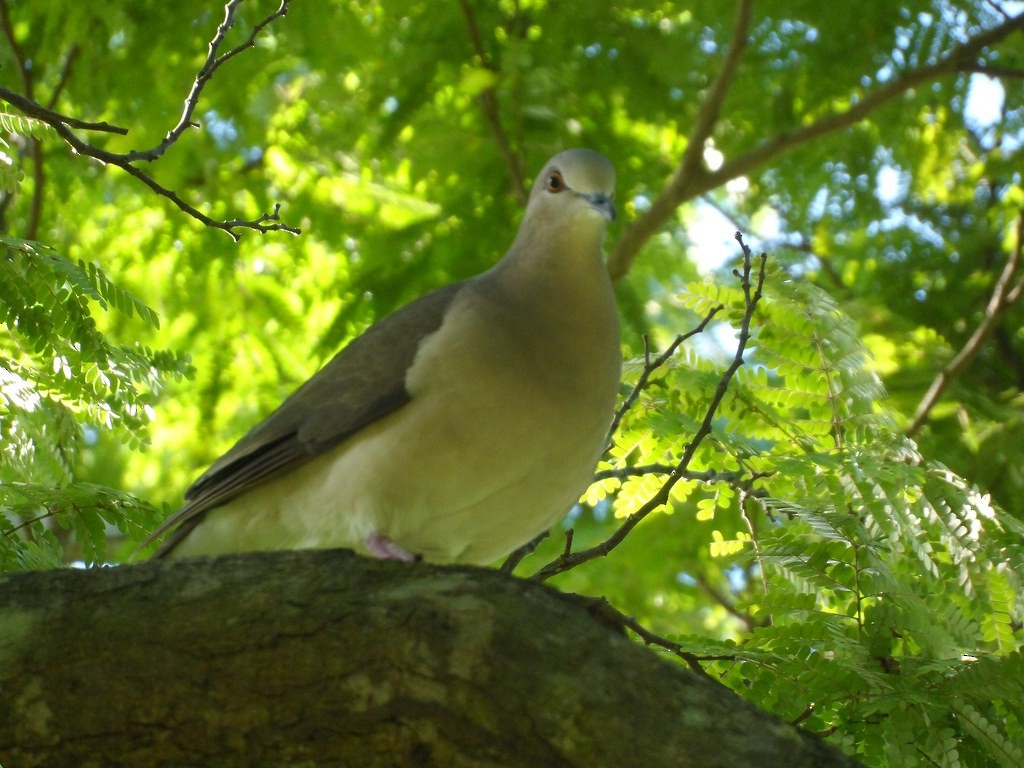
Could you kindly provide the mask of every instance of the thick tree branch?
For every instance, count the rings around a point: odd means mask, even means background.
[[[631,641],[618,627],[628,625],[646,640],[656,637],[629,620],[615,621],[612,609],[486,569],[434,567],[360,558],[348,552],[307,550],[155,562],[88,571],[68,570],[12,575],[0,579],[0,685],[6,706],[0,708],[0,747],[4,764],[24,768],[59,766],[353,765],[362,768],[501,765],[510,768],[617,768],[634,764],[683,768],[852,768],[857,764],[817,738],[762,712],[704,674],[694,674]]]
[[[625,275],[640,249],[668,219],[681,203],[693,196],[687,191],[695,179],[704,177],[703,156],[705,146],[713,131],[725,99],[747,45],[753,14],[753,0],[739,0],[732,34],[721,66],[698,111],[681,160],[667,186],[652,203],[648,210],[636,218],[625,231],[609,257],[609,271],[614,281]]]
[[[703,166],[704,150],[718,120],[724,100],[733,81],[743,54],[746,50],[753,13],[753,0],[740,0],[732,35],[728,44],[725,58],[699,109],[680,163],[669,184],[670,189],[682,189],[687,183],[689,178],[699,172]]]
[[[225,7],[225,16],[210,44],[206,61],[196,76],[177,125],[168,133],[160,144],[148,150],[116,153],[99,148],[81,139],[73,130],[127,134],[127,130],[104,122],[87,122],[61,114],[35,102],[28,90],[28,96],[15,93],[0,86],[0,97],[26,114],[47,123],[78,154],[118,167],[144,184],[157,194],[168,199],[179,209],[209,227],[226,231],[236,242],[240,236],[235,229],[249,229],[264,233],[272,231],[283,231],[299,235],[299,229],[280,223],[278,204],[273,211],[251,220],[238,219],[218,220],[206,215],[180,197],[176,192],[165,187],[133,163],[142,161],[150,162],[162,156],[183,134],[187,128],[195,125],[192,118],[203,89],[217,70],[227,61],[253,46],[256,38],[263,29],[275,20],[286,15],[290,0],[281,0],[278,9],[255,25],[245,42],[218,56],[220,47],[233,24],[236,10],[243,0],[230,0]],[[0,12],[6,9],[0,2]],[[0,13],[0,24],[5,14]]]
[[[679,205],[724,184],[730,180],[750,173],[777,157],[822,136],[850,127],[911,89],[951,74],[972,70],[978,66],[977,58],[984,49],[1001,41],[1014,32],[1024,29],[1024,12],[967,40],[935,63],[907,71],[860,99],[854,98],[849,109],[820,118],[809,124],[774,136],[748,152],[724,163],[717,171],[708,171],[701,163],[692,161],[693,153],[703,152],[703,145],[694,148],[693,139],[698,136],[697,126],[705,127],[707,116],[717,116],[718,109],[713,100],[725,97],[716,87],[720,81],[725,89],[731,81],[731,73],[727,73],[728,57],[699,111],[697,122],[679,166],[671,179],[646,212],[636,218],[623,234],[609,258],[609,270],[615,281],[625,275],[642,247],[671,217]],[[733,35],[733,45],[741,28],[739,22]],[[741,3],[739,18],[741,23],[743,7]]]
[[[714,417],[734,375],[744,363],[744,354],[750,338],[750,328],[754,313],[761,299],[765,276],[767,255],[762,253],[759,260],[755,283],[751,281],[754,257],[738,232],[736,238],[743,251],[743,271],[737,271],[744,297],[744,313],[740,323],[736,350],[732,361],[720,379],[700,426],[684,448],[680,460],[656,494],[628,517],[608,539],[588,549],[564,554],[536,572],[531,578],[542,581],[576,567],[585,562],[605,556],[615,549],[638,524],[651,513],[668,503],[672,489],[684,476],[697,449],[706,437],[711,434]]]
[[[918,433],[927,421],[929,414],[951,382],[963,371],[979,352],[984,343],[995,329],[1008,309],[1016,303],[1024,293],[1024,278],[1011,285],[1022,268],[1024,244],[1024,210],[1017,219],[1017,243],[1010,255],[988,301],[983,318],[968,340],[957,354],[936,376],[918,406],[906,434],[911,437]]]

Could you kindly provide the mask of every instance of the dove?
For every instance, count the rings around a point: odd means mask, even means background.
[[[276,549],[346,547],[375,557],[448,563],[489,564],[561,521],[585,490],[607,442],[621,373],[620,333],[614,293],[601,249],[608,222],[614,219],[614,167],[603,155],[589,149],[570,149],[550,158],[534,182],[517,235],[505,255],[488,271],[424,295],[375,323],[347,346],[205,471],[186,492],[184,505],[160,526],[149,540],[168,534],[154,556],[187,556]],[[471,248],[493,250],[485,243],[472,243]]]

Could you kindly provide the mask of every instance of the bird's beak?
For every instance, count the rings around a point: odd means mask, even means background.
[[[591,207],[598,211],[609,221],[614,221],[616,217],[616,210],[611,197],[601,193],[581,195],[587,200]]]

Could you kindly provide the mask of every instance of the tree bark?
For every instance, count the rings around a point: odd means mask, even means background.
[[[88,571],[70,570],[11,575],[0,579],[0,763],[4,768],[118,766],[473,766],[555,766],[800,767],[856,765],[823,742],[757,710],[731,692],[634,643],[587,608],[584,600],[489,570],[372,561],[343,551],[304,551],[162,561]]]

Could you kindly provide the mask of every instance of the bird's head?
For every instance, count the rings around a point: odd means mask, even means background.
[[[598,217],[611,222],[615,217],[614,197],[615,171],[610,161],[598,152],[587,149],[572,149],[560,153],[549,160],[533,185],[527,208],[527,216],[548,215],[564,221],[579,223],[587,219],[604,224]]]

